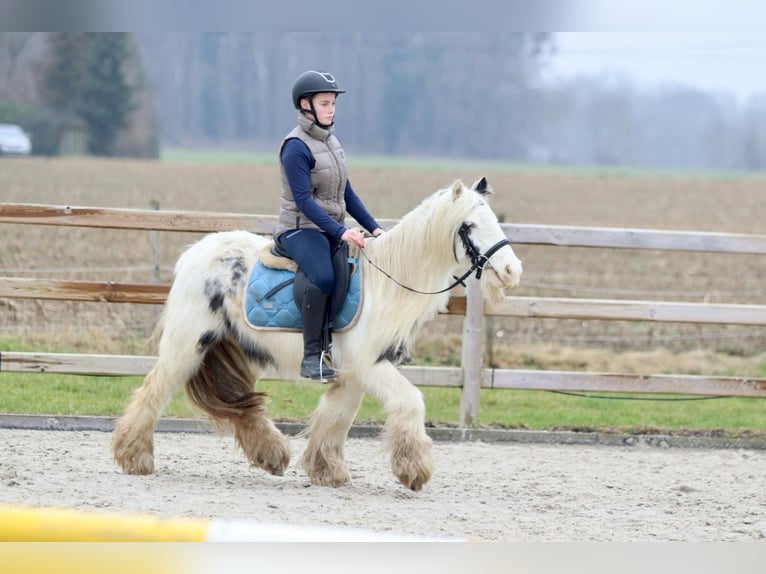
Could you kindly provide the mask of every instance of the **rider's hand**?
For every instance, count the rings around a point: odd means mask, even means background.
[[[365,244],[363,235],[356,229],[347,229],[341,237],[342,240],[352,245],[355,245],[360,248],[364,248]]]

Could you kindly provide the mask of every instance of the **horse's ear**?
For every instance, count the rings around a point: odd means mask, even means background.
[[[464,186],[464,185],[461,179],[457,179],[454,183],[452,189],[452,195],[453,199],[459,197],[462,193]]]
[[[487,182],[486,177],[483,176],[473,184],[472,189],[477,192],[483,195],[486,194],[490,194],[494,192]]]

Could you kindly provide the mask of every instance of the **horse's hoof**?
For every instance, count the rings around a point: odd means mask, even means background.
[[[394,473],[404,487],[416,492],[420,491],[427,482],[431,479],[432,473],[432,465],[430,456],[416,464],[412,463],[407,465],[399,464],[395,470],[399,472]]]
[[[154,464],[152,455],[141,455],[126,461],[117,460],[117,462],[122,469],[124,473],[134,475],[148,475],[154,473]]]
[[[338,488],[346,485],[350,483],[350,478],[340,477],[334,477],[323,476],[319,477],[310,477],[311,483],[317,486],[321,486],[333,488]]]
[[[311,483],[315,485],[336,488],[341,487],[351,482],[351,477],[347,468],[344,466],[337,466],[331,469],[328,465],[321,470],[317,471],[308,472]]]
[[[284,476],[284,472],[289,462],[289,458],[288,460],[279,465],[273,465],[264,461],[260,460],[258,462],[258,466],[263,470],[272,475],[277,476]]]
[[[397,441],[392,441],[391,467],[394,474],[404,487],[416,492],[420,491],[431,478],[433,469],[433,463],[431,455],[432,441],[428,436],[418,437],[411,437],[403,436]]]
[[[280,477],[284,476],[284,469],[282,468],[278,468],[272,467],[269,465],[265,465],[260,467],[271,475]]]
[[[416,492],[421,491],[425,483],[425,481],[416,480],[410,481],[407,479],[403,478],[399,481],[404,487]]]
[[[262,445],[258,452],[254,453],[252,458],[250,459],[253,465],[257,466],[269,474],[276,476],[284,476],[284,473],[288,466],[291,459],[291,453],[289,444],[286,438],[280,434],[276,436],[276,440],[268,446]]]

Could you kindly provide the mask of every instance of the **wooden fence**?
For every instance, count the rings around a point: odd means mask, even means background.
[[[766,379],[680,375],[661,375],[503,369],[482,368],[482,324],[484,316],[664,322],[766,325],[766,306],[754,305],[541,297],[506,296],[497,306],[485,303],[475,282],[470,281],[465,296],[453,296],[449,302],[447,313],[464,315],[462,366],[458,368],[402,366],[403,373],[417,386],[462,387],[459,419],[462,427],[473,426],[477,420],[481,388],[687,394],[766,397]],[[119,209],[0,203],[0,223],[46,225],[160,231],[207,232],[241,229],[269,235],[275,222],[274,216],[128,209]],[[666,250],[740,254],[766,254],[766,235],[667,231],[539,225],[501,224],[511,243],[571,247]],[[0,277],[0,298],[17,298],[157,304],[164,302],[170,285]],[[89,375],[144,375],[153,365],[154,357],[74,354],[32,353],[0,351],[0,372],[63,373]],[[383,226],[392,226],[396,220],[380,220]]]

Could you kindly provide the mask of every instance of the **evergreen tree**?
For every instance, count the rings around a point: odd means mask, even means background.
[[[48,53],[43,71],[40,91],[43,102],[58,114],[65,115],[75,113],[86,73],[86,63],[91,46],[96,35],[92,33],[81,33],[52,33],[48,35],[47,44]]]
[[[94,38],[85,63],[85,74],[77,104],[76,111],[87,125],[89,139],[88,146],[91,154],[106,156],[113,155],[115,142],[119,132],[128,125],[131,112],[135,109],[134,98],[135,88],[128,83],[126,71],[126,63],[131,54],[130,35],[126,33],[97,33]]]

